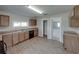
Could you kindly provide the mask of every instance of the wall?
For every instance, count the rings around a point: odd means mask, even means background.
[[[69,25],[69,21],[70,19],[68,18],[72,16],[72,12],[70,11],[66,12],[63,13],[57,14],[47,17],[45,17],[40,20],[40,19],[39,18],[40,22],[43,22],[41,20],[48,19],[46,20],[48,20],[47,31],[48,39],[53,39],[52,36],[52,32],[53,28],[52,27],[52,23],[50,23],[54,20],[52,19],[55,18],[60,17],[61,19],[61,40],[58,39],[58,41],[62,42],[63,44],[63,35],[64,31],[73,31],[79,33],[79,28],[70,27]],[[42,25],[39,26],[40,29],[39,30],[41,36],[43,34],[42,29]],[[52,28],[52,29],[51,30],[51,28]],[[42,33],[41,34],[41,32],[42,32]]]
[[[22,29],[26,29],[26,27],[13,27],[13,23],[16,22],[28,22],[28,18],[26,17],[21,16],[13,14],[8,12],[2,11],[0,11],[0,15],[9,15],[10,17],[10,23],[8,27],[0,27],[0,31],[4,31],[15,30]]]
[[[51,22],[52,24],[50,17],[48,16],[45,18],[39,19],[38,22],[39,36],[43,37],[43,20],[47,20],[47,37],[48,39],[52,39],[52,34],[51,30],[52,32],[52,27]]]
[[[38,21],[37,19],[38,31],[38,35],[41,37],[43,37],[43,19],[39,19]]]

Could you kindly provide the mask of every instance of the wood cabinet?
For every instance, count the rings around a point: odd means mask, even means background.
[[[75,6],[74,9],[74,16],[79,16],[79,6]]]
[[[10,33],[6,32],[4,33],[3,31],[2,35],[0,32],[0,40],[2,40],[6,43],[8,48],[13,46],[16,45],[16,44],[28,39],[30,38],[28,37],[34,38],[32,37],[37,36],[37,32],[38,32],[37,28],[33,29],[32,29],[30,34],[32,35],[29,35],[29,31],[24,30],[26,31],[14,31],[16,32],[12,31],[14,32],[8,32]]]
[[[0,26],[9,26],[9,16],[5,15],[0,15]]]
[[[29,22],[29,26],[36,26],[37,24],[37,20],[35,19],[30,19]]]
[[[0,35],[0,41],[2,41],[2,35]]]
[[[13,45],[17,44],[19,41],[18,32],[13,32]]]
[[[24,37],[24,32],[19,32],[19,40],[20,42],[25,40]]]
[[[12,45],[12,33],[8,33],[2,36],[3,41],[7,44],[7,47],[11,47]]]
[[[29,32],[24,32],[24,38],[25,40],[29,39]]]
[[[79,35],[76,34],[64,33],[64,48],[68,51],[76,53],[79,53]]]
[[[38,34],[38,29],[35,29],[34,32],[34,36],[37,36]]]
[[[76,17],[72,16],[70,22],[70,26],[73,27],[79,27],[79,17]]]
[[[73,10],[73,15],[70,19],[70,23],[69,21],[71,27],[79,27],[79,6],[75,6]]]

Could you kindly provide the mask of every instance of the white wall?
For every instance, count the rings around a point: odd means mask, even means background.
[[[47,37],[48,39],[52,39],[52,34],[51,30],[52,32],[52,27],[51,22],[52,24],[50,17],[48,16],[45,18],[39,19],[38,22],[39,36],[43,37],[43,20],[47,20]]]
[[[15,30],[22,29],[26,29],[26,27],[13,27],[13,23],[16,22],[28,22],[28,18],[26,17],[21,16],[13,14],[8,12],[2,11],[0,11],[0,15],[9,15],[10,17],[10,23],[8,27],[0,27],[0,31],[4,31]]]
[[[43,19],[39,19],[38,21],[37,19],[38,31],[38,35],[41,37],[43,37]]]
[[[63,32],[66,31],[73,31],[79,33],[79,28],[70,27],[69,24],[69,19],[70,21],[69,17],[73,15],[72,14],[71,11],[67,11],[69,12],[66,12],[58,14],[53,15],[49,17],[43,18],[40,20],[39,18],[39,21],[43,22],[41,20],[47,19],[48,21],[47,31],[48,39],[53,39],[52,36],[52,30],[54,29],[51,29],[52,25],[52,23],[50,23],[54,20],[52,19],[56,17],[61,17],[61,28],[62,26],[61,31],[61,40],[58,39],[58,41],[63,42]],[[39,29],[40,35],[43,33],[42,30],[42,25],[38,27],[41,29]],[[41,24],[40,22],[39,24]],[[41,32],[42,32],[42,33],[41,34]]]

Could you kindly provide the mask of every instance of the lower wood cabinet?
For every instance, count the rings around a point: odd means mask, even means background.
[[[64,34],[64,48],[68,51],[76,53],[79,53],[79,36],[75,34]]]
[[[24,32],[24,38],[25,40],[29,39],[29,32]]]
[[[0,41],[2,41],[2,35],[0,35]]]
[[[35,29],[34,32],[34,36],[37,36],[38,34],[38,29]]]
[[[24,37],[24,32],[19,32],[19,40],[20,42],[25,40]]]
[[[11,47],[16,44],[28,39],[29,39],[29,30],[28,32],[26,31],[15,31],[17,32],[13,32],[0,35],[0,40],[3,40],[7,45],[7,47]],[[37,36],[37,29],[35,29],[34,32],[34,36]]]
[[[19,37],[18,39],[19,35],[18,37],[18,32],[13,32],[13,45],[17,44],[19,41]]]
[[[12,45],[12,33],[8,33],[4,35],[3,34],[2,38],[7,45],[7,47],[11,47]]]

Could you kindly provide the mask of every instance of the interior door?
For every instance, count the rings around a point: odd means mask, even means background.
[[[52,31],[53,39],[61,42],[63,41],[62,38],[63,37],[62,30],[63,32],[62,27],[62,23],[61,19],[63,18],[60,17],[54,17],[52,21]]]

